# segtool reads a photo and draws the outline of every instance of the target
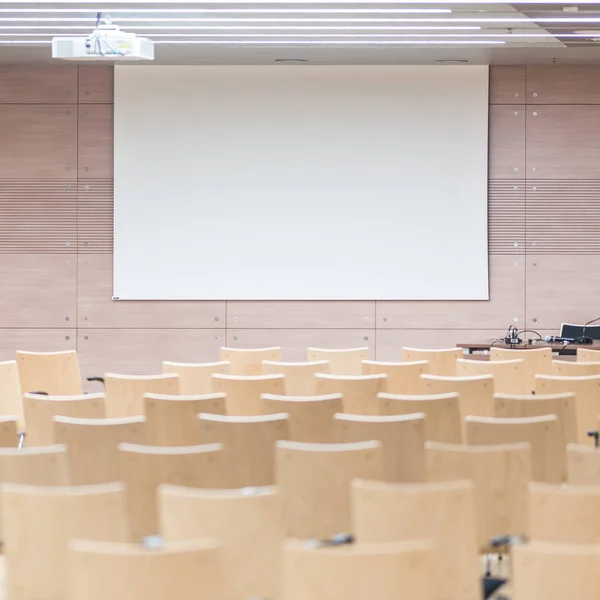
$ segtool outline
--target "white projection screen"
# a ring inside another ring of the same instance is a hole
[[[115,163],[114,298],[124,300],[345,300],[488,300],[487,209],[488,72],[487,66],[161,66],[118,66],[115,70]]]

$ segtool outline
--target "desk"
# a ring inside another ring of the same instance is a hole
[[[458,343],[457,346],[468,351],[468,354],[472,354],[475,352],[480,352],[489,351],[492,346],[498,348],[522,350],[524,351],[534,349],[551,348],[552,352],[561,356],[570,355],[575,355],[578,348],[584,348],[596,350],[600,350],[600,342],[597,341],[593,344],[582,345],[578,344],[546,343],[542,341],[531,344],[508,345],[503,342],[497,342],[493,339],[489,339],[470,343]]]

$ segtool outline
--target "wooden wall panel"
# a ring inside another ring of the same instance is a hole
[[[540,106],[528,106],[527,113],[527,176],[537,179],[592,179],[599,178],[598,166],[600,155],[600,105]]]
[[[528,327],[553,329],[555,334],[562,322],[584,323],[600,315],[600,308],[598,300],[600,296],[600,256],[546,255],[529,255],[527,259],[527,307]]]
[[[553,105],[562,104],[570,105],[591,104],[600,104],[600,67],[594,66],[582,66],[572,65],[558,66],[527,66],[527,104],[549,104]]]
[[[343,328],[352,329],[368,327],[374,327],[375,315],[375,301],[369,301],[287,301],[275,302],[247,301],[228,301],[227,306],[227,326],[234,328],[248,328],[252,329],[267,328],[290,328],[294,329]]]
[[[114,100],[113,86],[114,78],[113,66],[99,65],[85,65],[79,67],[79,103],[87,103],[100,104],[98,103],[112,104]]]
[[[0,279],[2,290],[0,297],[0,327],[33,328],[53,327],[58,328],[75,328],[77,324],[76,316],[77,272],[76,257],[47,254],[0,254]]]
[[[179,362],[205,362],[218,360],[219,348],[225,345],[225,330],[187,329],[92,329],[78,331],[78,353],[83,377],[94,376],[101,376],[106,372],[125,374],[156,374],[161,372],[161,361],[166,360]],[[97,383],[87,389],[97,388]]]
[[[68,329],[32,328],[9,328],[7,329],[0,329],[0,361],[15,360],[15,354],[17,350],[30,351],[52,352],[70,350],[76,349],[76,331]]]
[[[78,298],[79,324],[80,328],[185,328],[220,329],[225,327],[226,303],[218,301],[195,302],[173,301],[112,301],[113,273],[113,256],[102,254],[80,254],[78,258]]]
[[[80,179],[112,179],[114,174],[113,155],[114,138],[113,133],[113,104],[90,104],[79,107],[78,156],[78,175]]]
[[[88,253],[112,254],[113,248],[114,183],[112,179],[87,179],[78,181],[78,248],[81,253]]]
[[[489,119],[489,179],[524,179],[526,175],[525,152],[525,134],[526,114],[525,105],[498,105],[490,106]]]
[[[282,346],[284,361],[302,361],[307,359],[307,347],[334,348],[346,348],[367,347],[371,348],[371,357],[374,358],[375,338],[375,329],[253,329],[231,329],[227,328],[227,346],[242,348],[255,348],[277,346]]]
[[[490,301],[401,301],[395,302],[377,301],[377,329],[454,329],[508,327],[517,317],[517,325],[525,321],[525,299],[524,295],[525,279],[525,262],[523,256],[490,256]]]
[[[524,180],[504,180],[490,180],[488,186],[488,243],[490,255],[519,255],[525,252],[525,223],[526,210],[525,206],[526,188]]]
[[[19,180],[7,179],[0,179],[0,253],[76,253],[77,233],[77,197],[76,180],[37,180],[24,178]]]
[[[45,66],[0,66],[0,103],[17,104],[77,104],[77,83],[78,75],[76,65],[65,65],[49,68]]]
[[[494,66],[490,68],[490,84],[489,101],[491,105],[502,104],[524,104],[526,93],[526,68],[522,66]]]
[[[77,174],[77,106],[55,105],[0,104],[0,179],[72,179]]]

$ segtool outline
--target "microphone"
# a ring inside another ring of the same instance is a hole
[[[547,343],[558,343],[569,344],[574,342],[576,338],[570,338],[558,336],[548,335],[544,338]]]
[[[587,345],[594,343],[594,339],[586,336],[586,330],[587,326],[600,321],[600,317],[598,317],[589,321],[585,323],[582,329],[582,335],[574,340],[576,344]]]

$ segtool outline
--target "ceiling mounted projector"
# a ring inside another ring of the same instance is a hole
[[[57,37],[52,39],[52,57],[57,59],[83,61],[99,61],[120,62],[154,60],[154,46],[152,40],[121,31],[119,26],[112,24],[109,18],[103,18],[102,13],[98,13],[96,28],[89,37]]]

